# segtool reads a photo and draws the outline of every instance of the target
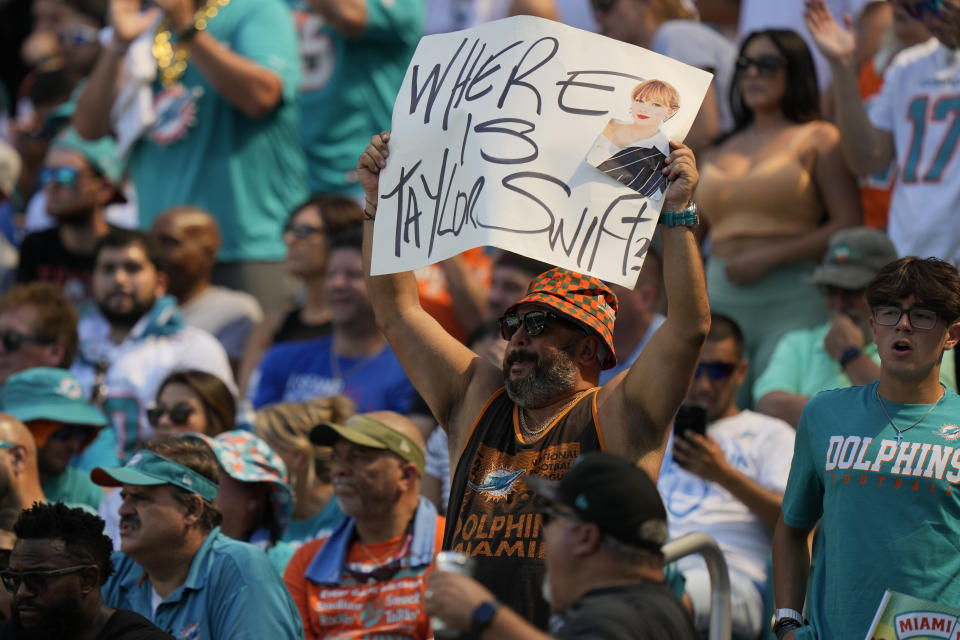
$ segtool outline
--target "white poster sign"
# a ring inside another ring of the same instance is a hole
[[[422,38],[408,69],[394,108],[388,165],[380,177],[379,206],[374,230],[373,275],[421,268],[477,246],[494,246],[630,287],[634,285],[658,218],[667,184],[660,172],[669,149],[667,139],[684,139],[712,78],[710,74],[658,54],[544,19],[520,15],[467,30]]]

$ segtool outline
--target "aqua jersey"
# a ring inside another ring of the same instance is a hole
[[[885,589],[954,606],[960,601],[960,425],[960,396],[948,390],[933,411],[912,428],[907,428],[925,414],[931,405],[903,405],[884,400],[885,409],[904,436],[898,447],[897,434],[881,407],[876,391],[878,383],[820,393],[806,405],[798,428],[791,470],[782,506],[784,523],[795,528],[811,527],[819,521],[819,531],[814,544],[807,608],[811,627],[797,634],[797,639],[815,637],[821,640],[864,638]]]
[[[91,480],[88,471],[72,467],[68,467],[64,472],[50,479],[42,485],[42,490],[48,502],[61,502],[74,505],[84,505],[91,508],[95,514],[105,496],[104,491]]]
[[[310,11],[308,3],[301,0],[288,0],[295,18],[303,67],[300,90],[303,113],[300,134],[307,157],[311,193],[336,192],[359,196],[363,194],[355,172],[357,160],[373,134],[390,128],[393,106],[409,63],[423,30],[424,16],[424,0],[366,0],[366,29],[356,37],[347,37],[335,29],[318,13]]]
[[[301,618],[280,576],[264,552],[254,546],[228,538],[216,527],[206,538],[193,559],[185,583],[162,600],[153,616],[151,604],[153,587],[143,568],[121,552],[114,552],[113,561],[116,569],[103,588],[104,602],[111,607],[136,611],[179,640],[298,640],[304,637]]]
[[[160,212],[172,206],[191,204],[211,212],[219,224],[224,243],[217,258],[223,262],[280,260],[286,255],[281,233],[289,213],[307,198],[305,158],[298,138],[299,108],[297,102],[299,68],[294,27],[288,11],[282,0],[230,0],[209,23],[208,33],[232,51],[277,74],[284,84],[281,103],[265,118],[249,118],[222,98],[195,64],[189,64],[180,81],[165,90],[158,81],[153,84],[156,121],[131,150],[129,169],[137,190],[141,225],[148,229]]]

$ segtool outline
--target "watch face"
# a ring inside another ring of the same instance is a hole
[[[489,625],[498,607],[490,602],[484,602],[475,609],[472,615],[472,626],[475,630],[482,629]]]

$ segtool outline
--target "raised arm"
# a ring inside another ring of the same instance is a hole
[[[374,224],[370,216],[376,214],[380,170],[385,167],[388,155],[389,131],[374,136],[358,163],[358,172],[366,196],[363,253],[368,292],[379,328],[383,332],[412,383],[430,408],[438,422],[447,430],[451,451],[462,448],[473,420],[485,401],[503,382],[499,371],[448,334],[420,305],[417,284],[411,271],[371,277],[370,272]]]
[[[804,15],[807,26],[816,46],[828,61],[831,67],[837,124],[840,130],[844,155],[852,170],[859,175],[868,175],[886,169],[894,158],[893,135],[889,132],[875,127],[870,121],[860,96],[857,77],[855,40],[848,24],[846,29],[838,24],[823,0],[807,0]]]
[[[656,478],[666,438],[666,429],[685,395],[710,325],[710,313],[701,256],[692,229],[686,226],[662,227],[664,251],[664,277],[668,306],[667,318],[626,374],[621,374],[605,385],[598,396],[600,425],[607,449],[639,460],[646,471]],[[673,148],[664,170],[671,182],[664,199],[663,210],[681,210],[686,207],[698,179],[695,157],[684,144],[670,142]],[[648,459],[649,452],[657,455]]]

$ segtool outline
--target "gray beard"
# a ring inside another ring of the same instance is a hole
[[[575,389],[578,370],[570,355],[565,350],[560,350],[552,361],[545,362],[541,359],[537,360],[531,372],[525,377],[519,380],[511,380],[508,373],[504,372],[504,382],[507,395],[515,404],[522,408],[537,408],[545,406],[556,400],[556,398]]]

